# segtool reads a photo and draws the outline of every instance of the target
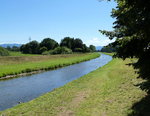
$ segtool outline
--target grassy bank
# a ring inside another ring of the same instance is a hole
[[[146,95],[146,93],[140,90],[139,86],[134,86],[142,82],[144,81],[140,79],[135,78],[138,76],[134,71],[133,67],[126,65],[132,61],[129,59],[123,61],[120,59],[113,59],[111,62],[103,67],[96,70],[72,82],[71,82],[60,88],[55,89],[55,90],[27,103],[24,103],[19,105],[15,107],[4,111],[0,113],[0,114],[7,115],[23,115],[27,116],[31,115],[46,116],[126,116],[130,113],[132,112],[131,108],[134,103],[138,101],[144,96]]]
[[[99,53],[101,53],[112,56],[116,53],[113,52],[113,53],[101,52]]]
[[[39,56],[16,56],[0,57],[0,77],[6,77],[8,75],[16,75],[22,73],[28,73],[33,71],[44,70],[48,70],[69,65],[76,63],[77,63],[88,60],[98,57],[100,55],[97,53],[91,53],[87,54],[77,54],[59,55]]]

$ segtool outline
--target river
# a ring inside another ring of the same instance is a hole
[[[26,76],[12,79],[3,81],[0,81],[0,110],[4,110],[12,107],[16,105],[20,102],[26,102],[38,97],[45,93],[52,91],[54,89],[62,86],[69,82],[74,80],[98,68],[103,66],[113,59],[112,58],[110,55],[101,54],[101,56],[95,59],[94,59],[76,64],[61,68],[54,70],[49,71],[36,74],[30,76]]]

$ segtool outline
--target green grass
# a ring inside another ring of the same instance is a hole
[[[53,91],[43,95],[29,102],[25,103],[23,103],[17,106],[7,110],[0,112],[1,116],[2,115],[10,116],[9,115],[15,116],[19,115],[28,116],[34,115],[43,116],[95,116],[126,116],[133,111],[131,110],[132,105],[146,95],[146,92],[141,91],[140,87],[133,86],[140,83],[144,81],[141,79],[137,79],[138,74],[135,74],[135,71],[131,66],[125,65],[132,62],[128,59],[124,61],[120,59],[113,59],[112,61],[103,67],[96,70],[76,80],[69,83],[62,87],[58,88]]]
[[[99,53],[101,53],[112,56],[116,53],[113,52],[113,53],[101,52]]]
[[[97,53],[90,53],[86,54],[75,54],[59,55],[55,55],[41,56],[43,55],[37,56],[14,56],[4,57],[0,57],[0,77],[3,77],[7,75],[13,75],[17,74],[30,72],[34,71],[43,70],[48,70],[69,65],[76,63],[77,63],[88,60],[98,57],[100,55]]]
[[[37,54],[24,54],[20,52],[17,52],[9,51],[10,56],[41,56]]]

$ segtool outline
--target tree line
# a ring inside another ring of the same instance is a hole
[[[84,53],[89,52],[95,52],[96,50],[95,46],[93,45],[88,46],[90,47],[85,46],[87,45],[83,43],[81,39],[77,38],[65,37],[65,38],[61,40],[60,44],[53,39],[49,38],[47,38],[43,39],[40,43],[36,41],[35,40],[23,45],[20,47],[20,51],[25,54],[63,54],[75,52],[80,52]]]

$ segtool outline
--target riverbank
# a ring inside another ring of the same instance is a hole
[[[117,115],[122,116],[126,116],[132,112],[132,108],[131,110],[132,105],[146,95],[146,92],[141,91],[141,90],[137,85],[144,81],[141,79],[137,79],[138,74],[135,74],[135,70],[130,66],[126,64],[132,63],[131,62],[130,58],[124,61],[120,59],[113,59],[112,61],[103,67],[96,70],[72,82],[71,82],[60,88],[58,88],[53,91],[43,95],[44,96],[38,97],[38,98],[27,103],[23,103],[17,106],[10,109],[4,111],[0,113],[2,115],[26,115],[24,116],[33,115],[40,115],[49,116],[47,115],[56,116],[75,116],[73,115],[82,116],[115,116]]]
[[[1,66],[0,75],[0,80],[2,80],[16,77],[20,76],[24,76],[33,74],[48,70],[50,70],[66,66],[81,62],[96,58],[100,56],[100,54],[98,53],[89,53],[87,54],[76,54],[58,55],[40,56],[39,55],[35,56],[16,56],[0,57],[0,68]]]

